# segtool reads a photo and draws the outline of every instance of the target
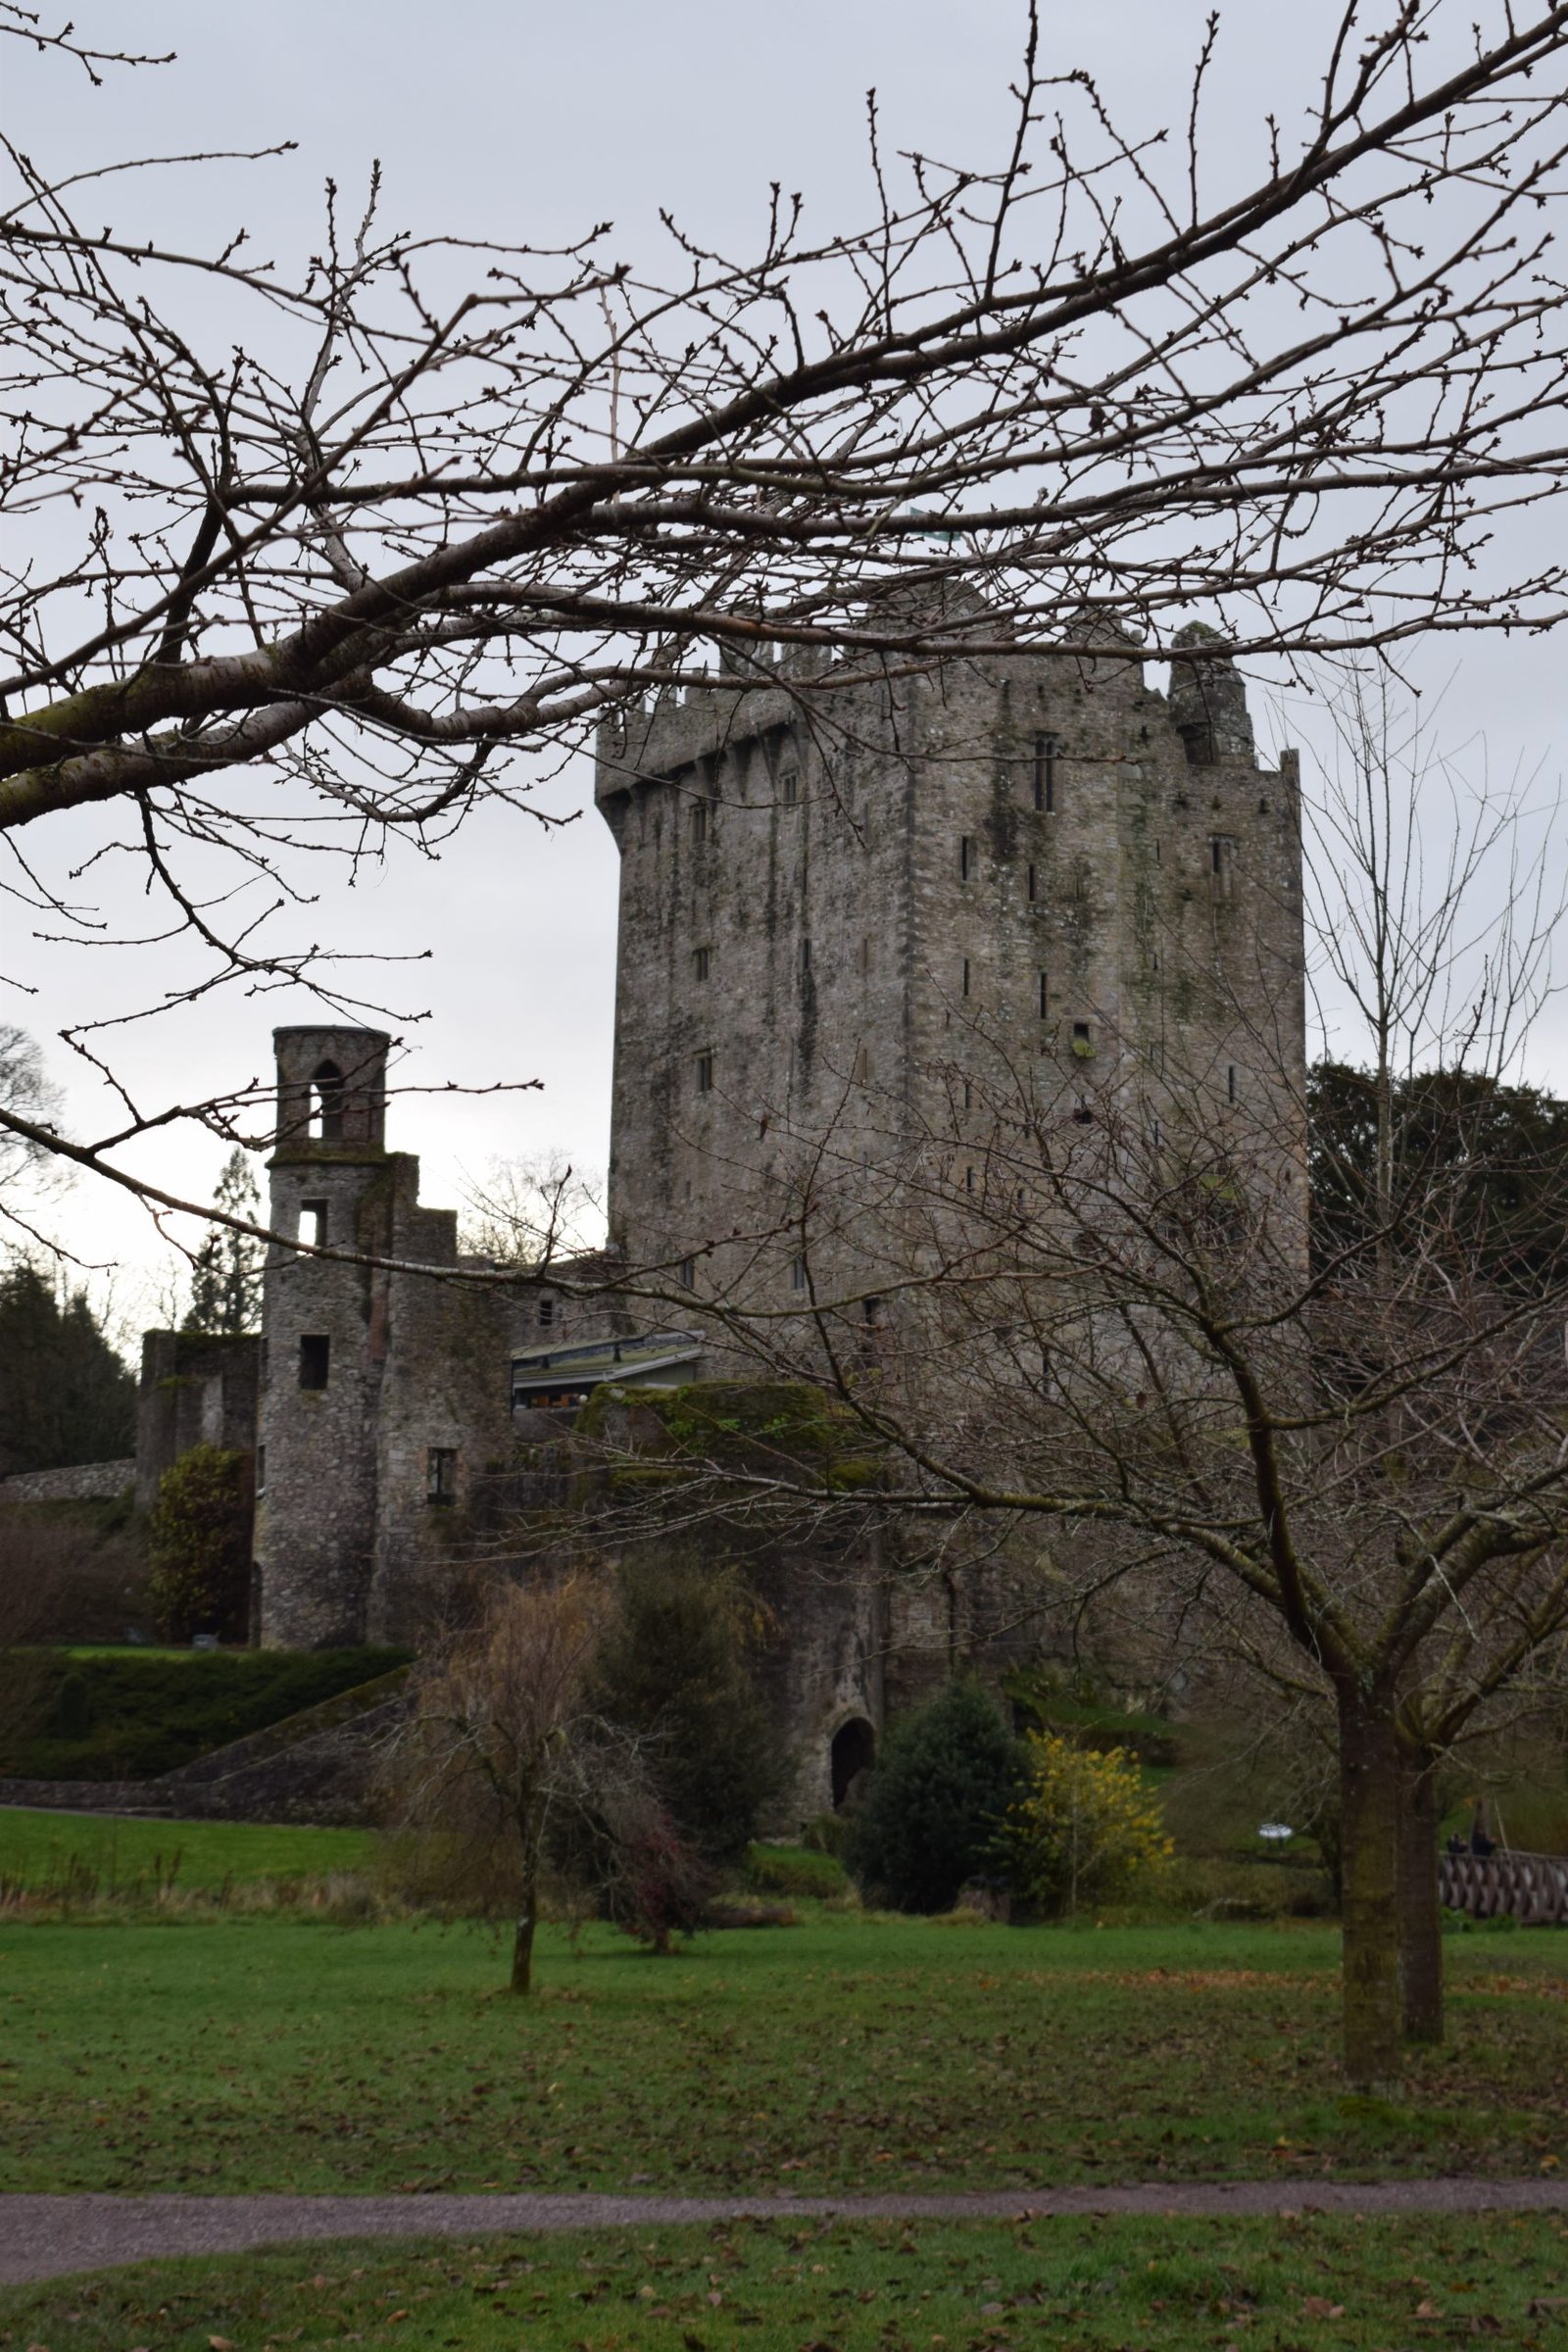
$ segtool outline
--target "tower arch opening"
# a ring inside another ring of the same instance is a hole
[[[311,1075],[311,1134],[322,1142],[342,1142],[344,1135],[344,1080],[342,1071],[335,1062],[328,1059],[320,1062]]]
[[[872,1769],[875,1759],[875,1734],[872,1725],[862,1717],[855,1717],[843,1724],[833,1737],[830,1747],[830,1770],[833,1810],[840,1811],[850,1800],[861,1777]]]

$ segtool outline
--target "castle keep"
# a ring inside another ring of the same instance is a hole
[[[386,1148],[386,1036],[368,1030],[308,1026],[277,1031],[277,1131],[270,1172],[273,1230],[379,1262],[275,1253],[267,1270],[257,1430],[256,1639],[291,1646],[400,1639],[438,1616],[455,1573],[454,1531],[605,1383],[673,1385],[734,1369],[703,1309],[722,1284],[731,1298],[785,1306],[802,1282],[805,1242],[789,1225],[799,1154],[829,1135],[840,1167],[870,1169],[913,1137],[943,1134],[962,1152],[964,1105],[999,1070],[1047,1099],[1164,1101],[1187,1117],[1277,1122],[1304,1082],[1300,864],[1296,757],[1260,765],[1241,681],[1220,647],[1199,638],[1168,698],[1147,686],[1140,660],[1074,653],[1006,657],[964,654],[903,675],[754,667],[619,713],[599,733],[595,799],[619,847],[621,875],[609,1213],[612,1262],[665,1267],[664,1296],[691,1302],[657,1319],[629,1298],[583,1309],[541,1281],[499,1287],[459,1253],[455,1213],[419,1203],[417,1159]],[[868,1754],[887,1709],[986,1645],[1004,1617],[1015,1644],[1030,1638],[1028,1620],[984,1589],[905,1589],[875,1562],[774,1554],[757,1568],[777,1631],[769,1669],[782,1727],[802,1747],[804,1810],[833,1800]],[[872,1286],[886,1239],[857,1225],[853,1205],[818,1245],[836,1282]],[[146,1374],[149,1407],[172,1430],[167,1379]],[[173,1361],[156,1334],[148,1366]]]

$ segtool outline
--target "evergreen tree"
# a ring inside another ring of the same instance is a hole
[[[61,1302],[51,1283],[32,1265],[21,1261],[0,1274],[0,1475],[119,1458],[131,1454],[135,1441],[136,1379],[105,1337],[83,1293],[75,1293]]]
[[[994,1860],[1004,1820],[1024,1780],[1024,1749],[1007,1728],[991,1696],[974,1680],[954,1681],[935,1700],[895,1725],[887,1737],[864,1802],[853,1816],[844,1861],[866,1893],[901,1910],[931,1913],[950,1909],[966,1881],[982,1873]]]
[[[262,1242],[226,1227],[214,1227],[193,1260],[191,1301],[181,1328],[188,1333],[220,1336],[250,1334],[260,1328],[264,1250]],[[260,1223],[261,1198],[248,1155],[237,1147],[225,1163],[215,1192],[215,1206],[226,1214]]]
[[[1488,1074],[1463,1069],[1419,1071],[1393,1082],[1390,1213],[1397,1219],[1404,1251],[1418,1239],[1440,1262],[1446,1257],[1510,1290],[1541,1290],[1562,1276],[1564,1224],[1568,1217],[1568,1103],[1530,1086],[1510,1086]],[[1312,1246],[1319,1264],[1376,1248],[1378,1102],[1374,1073],[1324,1060],[1310,1070],[1307,1096]]]
[[[789,1769],[747,1657],[757,1630],[757,1610],[734,1569],[697,1557],[679,1555],[640,1560],[620,1571],[617,1610],[602,1639],[595,1674],[595,1700],[608,1722],[645,1742],[654,1787],[679,1833],[705,1862],[723,1866],[740,1860],[766,1805],[781,1793]]]

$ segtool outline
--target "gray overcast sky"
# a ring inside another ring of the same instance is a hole
[[[210,168],[169,184],[168,209],[190,206],[190,235],[206,243],[217,221],[246,220],[262,252],[292,260],[318,243],[322,180],[330,172],[352,201],[377,156],[384,162],[387,222],[542,244],[612,220],[617,251],[635,260],[660,250],[659,207],[733,251],[750,245],[773,179],[805,192],[820,227],[855,224],[868,210],[863,93],[878,86],[886,143],[987,167],[1000,157],[1025,15],[1011,0],[795,0],[786,12],[694,0],[578,0],[567,8],[520,0],[271,0],[260,10],[209,0],[89,0],[72,12],[83,36],[179,52],[173,67],[112,76],[99,92],[56,62],[11,56],[2,98],[8,132],[50,173],[116,157],[299,141],[298,154],[261,166]],[[337,945],[432,951],[431,960],[389,986],[389,999],[431,1017],[409,1030],[415,1083],[540,1078],[543,1091],[510,1100],[412,1102],[396,1112],[393,1142],[423,1152],[425,1199],[453,1200],[463,1168],[563,1146],[583,1164],[603,1164],[607,1143],[616,869],[610,839],[591,811],[551,836],[519,816],[486,810],[430,865],[404,849],[351,893],[330,882],[312,919],[313,935]],[[1092,67],[1123,119],[1153,130],[1184,105],[1207,0],[1048,0],[1047,65]],[[1310,99],[1312,67],[1338,0],[1234,0],[1205,108],[1214,172],[1247,172],[1262,158],[1260,119],[1272,107],[1288,119]],[[1426,689],[1446,688],[1443,739],[1455,747],[1485,731],[1492,768],[1557,764],[1557,643],[1444,645],[1418,673]],[[314,1015],[304,994],[246,998],[234,991],[146,1027],[121,1054],[149,1105],[265,1074],[272,1024]],[[9,959],[40,992],[0,1005],[43,1040],[119,995],[100,955],[34,942]],[[82,1248],[143,1267],[161,1254],[141,1213],[80,1185],[74,1204]],[[200,1139],[145,1150],[137,1165],[174,1187],[206,1197],[221,1153]],[[550,784],[544,800],[564,814],[584,807],[590,780],[582,767]],[[69,1115],[83,1135],[107,1122],[105,1099],[74,1081]],[[95,835],[60,831],[46,855],[68,865]],[[157,977],[145,956],[132,985],[143,993]],[[52,1073],[70,1079],[67,1054],[54,1046]]]

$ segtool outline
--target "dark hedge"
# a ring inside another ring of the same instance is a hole
[[[390,1671],[409,1660],[405,1650],[369,1646],[312,1652],[273,1651],[201,1652],[178,1658],[111,1655],[74,1657],[63,1651],[50,1662],[39,1734],[24,1746],[10,1769],[15,1777],[44,1780],[141,1779],[170,1771]]]

